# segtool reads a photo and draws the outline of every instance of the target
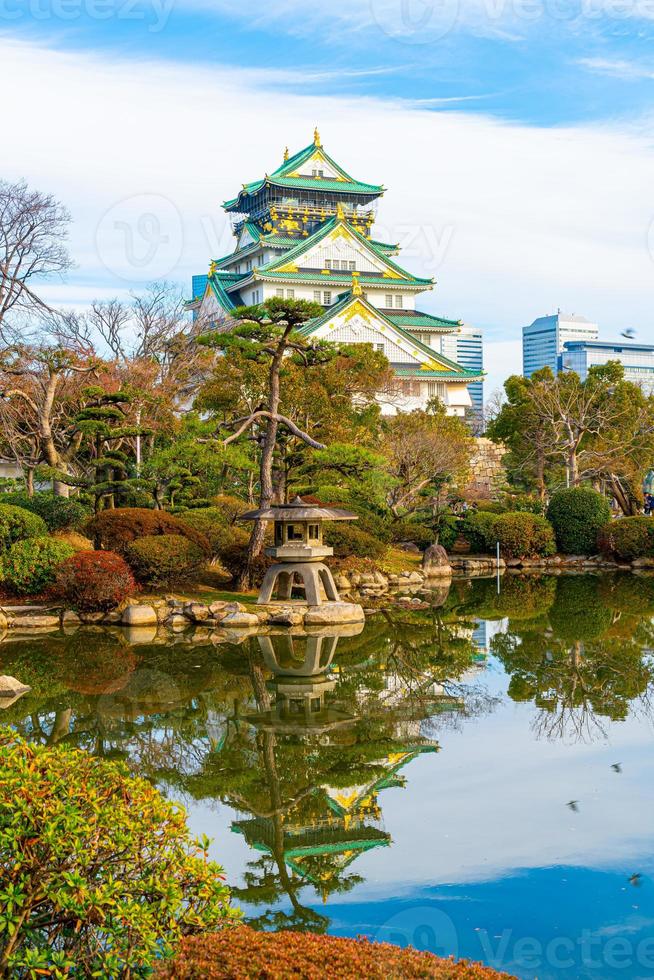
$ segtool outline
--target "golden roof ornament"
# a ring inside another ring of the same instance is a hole
[[[337,219],[341,221],[345,219],[345,214],[343,206],[341,202],[337,203],[336,215]]]
[[[284,152],[283,158],[284,162],[287,162],[289,158],[289,151],[288,146],[286,146]]]
[[[314,130],[314,144],[317,148],[321,146],[320,135],[317,127],[315,127]]]
[[[361,285],[359,279],[359,271],[352,271],[352,295],[358,297],[362,296],[362,290]]]

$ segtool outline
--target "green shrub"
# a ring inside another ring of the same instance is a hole
[[[0,972],[12,978],[145,976],[160,956],[170,954],[180,937],[218,926],[235,918],[220,866],[207,860],[207,842],[194,840],[187,829],[184,810],[163,798],[146,780],[130,777],[124,764],[97,758],[73,748],[30,745],[9,729],[0,729],[0,869]]]
[[[276,932],[256,931],[242,924],[234,928],[213,934],[184,939],[174,959],[160,965],[156,976],[170,980],[223,980],[228,977],[243,980],[286,980],[291,977],[302,978],[336,977],[340,980],[380,980],[429,978],[433,980],[491,980],[498,977],[508,977],[480,964],[437,957],[432,953],[385,943],[374,943],[362,938],[354,939],[304,932],[282,931]]]
[[[125,548],[125,557],[135,576],[139,582],[157,586],[165,585],[188,578],[199,570],[206,559],[206,552],[190,539],[179,534],[160,534],[140,537]]]
[[[211,552],[209,543],[204,535],[177,517],[163,511],[140,508],[119,508],[100,512],[88,523],[87,532],[94,541],[95,547],[123,554],[131,543],[142,537],[160,535],[180,535],[189,539],[207,555]]]
[[[386,545],[363,529],[344,522],[325,525],[324,534],[324,543],[333,548],[335,557],[340,558],[345,558],[350,556],[374,559],[382,558],[387,550]]]
[[[547,512],[547,517],[554,529],[558,549],[565,554],[593,554],[597,549],[598,532],[611,518],[610,505],[605,497],[590,487],[572,487],[557,491],[552,495]]]
[[[498,501],[488,500],[480,500],[476,502],[477,511],[479,512],[497,514],[505,513],[508,509],[506,505]]]
[[[37,594],[45,591],[54,583],[57,571],[62,562],[76,553],[76,549],[66,542],[50,537],[38,537],[16,542],[2,559],[2,576],[5,583],[17,594]]]
[[[7,494],[3,499],[7,502],[23,508],[41,517],[50,531],[74,529],[80,528],[89,515],[89,508],[76,498],[66,498],[49,491],[35,493],[31,498],[26,492]]]
[[[548,521],[542,516],[524,512],[508,512],[497,516],[494,525],[494,530],[500,545],[500,552],[503,557],[511,558],[543,557],[555,554],[556,547],[553,529]]]
[[[220,494],[210,499],[210,505],[222,513],[224,522],[232,525],[240,515],[248,510],[253,508],[241,499],[235,496],[227,494]]]
[[[473,553],[483,553],[494,552],[497,539],[495,525],[499,515],[491,512],[479,511],[466,514],[461,523],[461,533],[469,543]]]
[[[623,561],[630,561],[643,557],[654,557],[654,519],[643,515],[620,518],[609,522],[599,529],[598,542],[600,550],[606,557]]]
[[[418,521],[400,520],[391,525],[391,540],[393,543],[406,542],[412,542],[422,550],[426,549],[434,542],[436,535],[435,531]]]
[[[0,553],[8,550],[15,542],[35,537],[46,536],[48,529],[44,521],[37,515],[21,507],[2,503],[0,507]]]
[[[209,543],[212,558],[219,557],[221,550],[234,542],[236,532],[243,530],[249,540],[249,533],[243,528],[227,523],[224,510],[216,506],[206,508],[187,510],[179,517],[186,526],[194,529],[205,537]]]
[[[546,507],[544,501],[535,495],[524,493],[507,493],[505,496],[505,510],[516,512],[524,511],[543,516],[545,516]]]

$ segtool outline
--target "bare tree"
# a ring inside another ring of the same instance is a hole
[[[82,358],[77,351],[60,347],[34,346],[23,344],[6,348],[0,355],[0,415],[2,426],[19,461],[29,469],[41,463],[66,474],[72,473],[73,458],[82,436],[71,442],[68,430],[71,417],[75,410],[80,380],[97,372],[100,363],[94,358]],[[54,491],[61,496],[69,496],[69,486],[55,479]]]
[[[37,291],[37,284],[43,280],[64,274],[72,264],[66,247],[67,229],[70,218],[68,211],[52,196],[30,189],[24,181],[13,183],[0,180],[0,338],[6,342],[12,338],[10,315],[39,313],[51,309]]]

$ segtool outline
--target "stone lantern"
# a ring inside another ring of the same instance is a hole
[[[260,520],[274,522],[274,545],[266,549],[266,554],[278,561],[266,571],[258,599],[258,604],[267,604],[275,597],[276,601],[288,603],[291,599],[294,585],[303,585],[306,603],[313,606],[340,601],[330,569],[322,562],[324,558],[333,555],[333,549],[323,544],[323,522],[328,521],[350,521],[358,519],[355,514],[345,510],[308,504],[298,496],[288,504],[272,505],[268,508],[244,513],[239,520]]]

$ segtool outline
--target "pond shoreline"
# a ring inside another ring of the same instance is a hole
[[[561,576],[613,572],[627,572],[640,577],[654,575],[654,559],[641,559],[630,564],[620,564],[596,557],[569,556],[535,560],[495,560],[485,556],[451,556],[451,569],[434,577],[417,570],[387,575],[379,571],[336,575],[342,602],[309,606],[301,600],[257,604],[255,593],[250,598],[241,594],[238,601],[220,600],[206,603],[184,595],[152,595],[131,597],[115,609],[108,612],[80,612],[56,602],[0,604],[0,643],[10,633],[49,633],[61,630],[69,631],[88,626],[119,627],[129,631],[154,628],[174,633],[187,630],[191,627],[202,627],[205,632],[226,631],[231,635],[248,634],[270,626],[283,629],[316,628],[363,623],[366,615],[407,601],[441,605],[445,600],[452,583],[464,579],[503,577]]]

